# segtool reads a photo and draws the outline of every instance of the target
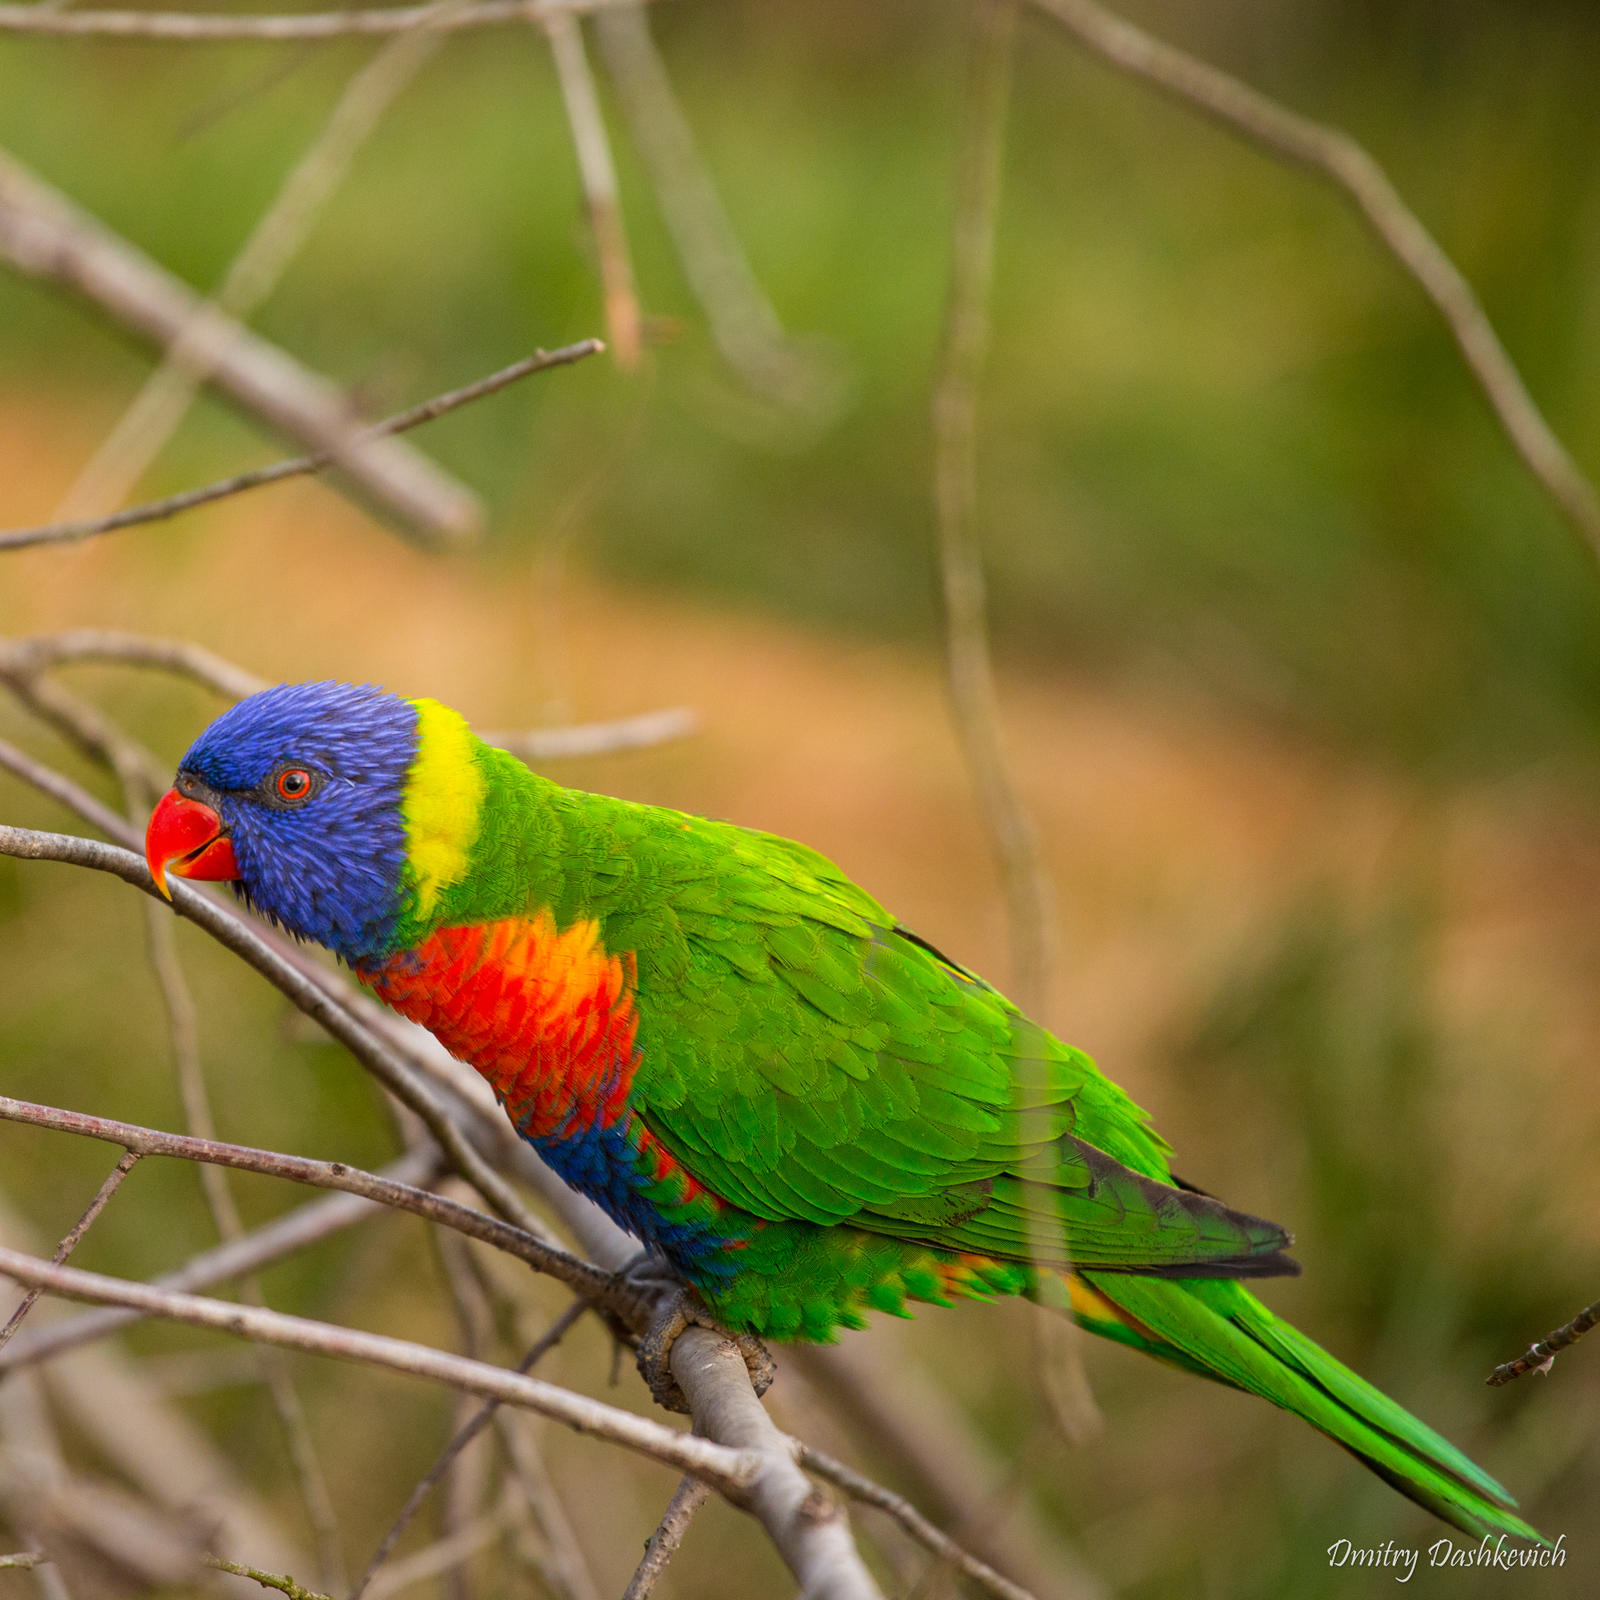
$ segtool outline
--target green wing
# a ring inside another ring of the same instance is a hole
[[[1084,1056],[1030,1022],[996,991],[894,923],[889,913],[822,856],[788,840],[671,813],[634,814],[628,829],[662,830],[656,838],[617,841],[648,850],[654,882],[604,922],[607,946],[638,953],[641,1059],[631,1100],[650,1128],[700,1180],[757,1217],[856,1227],[963,1252],[1160,1272],[1254,1274],[1294,1270],[1278,1253],[1288,1241],[1283,1231],[1172,1183],[1165,1146],[1139,1109]]]

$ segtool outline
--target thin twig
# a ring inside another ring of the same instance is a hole
[[[680,1545],[690,1522],[709,1497],[710,1492],[702,1482],[691,1476],[685,1476],[680,1482],[655,1531],[647,1541],[644,1555],[621,1600],[647,1600],[670,1559]]]
[[[292,1600],[330,1600],[330,1597],[305,1588],[289,1576],[266,1572],[260,1569],[212,1556],[204,1556],[201,1564],[218,1571],[251,1579],[263,1587],[281,1592]]]
[[[520,731],[488,731],[478,734],[486,743],[502,748],[528,762],[580,758],[646,748],[692,736],[698,725],[697,713],[687,707],[672,707],[606,722]]]
[[[234,1303],[181,1294],[50,1263],[15,1250],[0,1247],[0,1274],[52,1294],[93,1303],[129,1306],[159,1318],[405,1374],[534,1411],[579,1432],[601,1438],[684,1472],[689,1470],[738,1502],[757,1484],[766,1467],[759,1450],[724,1446],[662,1425],[542,1381],[403,1340]]]
[[[490,1400],[462,1426],[423,1478],[414,1488],[365,1569],[350,1590],[348,1600],[359,1600],[417,1512],[463,1450],[491,1424],[500,1405],[498,1400]],[[589,1307],[587,1298],[574,1301],[528,1351],[515,1370],[526,1374],[558,1343]]]
[[[0,1555],[0,1570],[31,1570],[51,1560],[50,1556],[42,1552],[20,1552],[15,1554]]]
[[[251,415],[310,450],[336,450],[341,468],[363,493],[420,536],[451,544],[478,527],[483,509],[472,491],[406,442],[386,438],[355,440],[360,425],[340,388],[274,344],[214,311],[207,323],[215,337],[209,347],[213,386]],[[72,202],[6,152],[0,150],[0,261],[39,281],[73,291],[110,316],[120,328],[162,351],[193,322],[202,301],[194,289]]]
[[[245,491],[296,476],[315,474],[336,463],[335,453],[324,451],[289,459],[104,516],[0,532],[0,551],[52,543],[70,542],[162,519]],[[362,431],[357,438],[374,439],[400,433],[496,392],[528,375],[577,362],[606,348],[601,340],[587,339],[548,353],[540,351],[484,378],[403,411]]]
[[[66,1261],[133,1167],[143,1157],[139,1151],[126,1150],[75,1225],[61,1241],[51,1259],[58,1266]],[[40,1295],[36,1289],[27,1295],[0,1332],[0,1351],[8,1344]]]
[[[552,1277],[629,1322],[641,1321],[641,1308],[633,1292],[617,1284],[613,1275],[505,1222],[437,1194],[338,1162],[328,1163],[277,1152],[193,1138],[0,1096],[0,1120],[53,1129],[121,1145],[126,1149],[230,1167],[326,1189],[342,1190],[440,1223],[510,1254]],[[6,830],[0,829],[0,854]]]
[[[1291,112],[1244,83],[1154,37],[1089,0],[1031,0],[1095,54],[1118,69],[1151,84],[1242,135],[1274,156],[1310,170],[1327,179],[1351,200],[1388,251],[1420,287],[1445,320],[1466,363],[1521,460],[1594,553],[1600,557],[1600,497],[1547,423],[1498,337],[1470,284],[1411,210],[1376,160],[1347,133]]]
[[[203,1290],[259,1270],[362,1222],[386,1213],[381,1203],[352,1193],[333,1194],[297,1207],[230,1244],[219,1245],[198,1254],[180,1267],[153,1279],[154,1286],[182,1291]],[[47,1360],[119,1331],[138,1320],[138,1313],[116,1308],[103,1308],[57,1319],[18,1337],[0,1358],[0,1374]],[[429,1183],[441,1170],[440,1154],[430,1142],[407,1154],[374,1176],[406,1185]]]
[[[1002,881],[1010,922],[1015,997],[1023,1010],[1041,1018],[1048,994],[1054,913],[1050,886],[1040,856],[1034,827],[1017,791],[1005,754],[988,641],[985,584],[975,519],[976,393],[989,338],[988,305],[1016,9],[1015,0],[975,0],[944,348],[934,395],[935,497],[946,620],[946,657],[953,716]]]
[[[1531,1346],[1525,1355],[1497,1367],[1486,1380],[1488,1386],[1501,1386],[1531,1371],[1537,1371],[1547,1375],[1552,1366],[1555,1355],[1573,1345],[1585,1334],[1600,1324],[1600,1301],[1583,1310],[1568,1323],[1555,1330]]]
[[[193,42],[320,40],[355,35],[386,35],[414,29],[431,7],[384,8],[298,15],[202,14],[106,10],[51,13],[36,5],[0,5],[0,32]],[[639,0],[483,0],[464,6],[432,25],[444,32],[542,20],[558,13],[580,15]]]
[[[600,271],[608,329],[617,366],[630,371],[638,366],[642,353],[640,309],[610,143],[577,17],[569,12],[556,12],[543,19],[572,136]]]
[[[157,366],[61,502],[57,514],[62,520],[97,515],[122,503],[182,422],[199,390],[227,353],[225,333],[219,343],[219,314],[231,328],[245,324],[271,294],[382,117],[444,41],[434,25],[465,0],[438,0],[419,17],[415,27],[391,38],[350,77],[324,126],[291,171],[228,268],[214,294],[200,305],[169,342]]]
[[[909,1501],[822,1452],[802,1444],[800,1458],[802,1465],[836,1485],[856,1500],[873,1506],[891,1516],[909,1535],[943,1561],[1002,1600],[1036,1600],[1030,1591],[1015,1583],[968,1552],[919,1513]]]

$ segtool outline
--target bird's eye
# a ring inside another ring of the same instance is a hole
[[[279,799],[292,803],[298,802],[308,798],[312,791],[313,783],[311,775],[307,770],[299,768],[287,768],[277,775],[274,785],[275,791]]]

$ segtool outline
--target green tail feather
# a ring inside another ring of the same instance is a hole
[[[1516,1504],[1503,1487],[1444,1439],[1270,1311],[1236,1282],[1221,1280],[1170,1280],[1088,1271],[1081,1274],[1097,1292],[1140,1323],[1155,1339],[1122,1325],[1081,1318],[1092,1330],[1132,1345],[1184,1369],[1260,1396],[1300,1417],[1352,1453],[1396,1489],[1448,1523],[1473,1536],[1505,1534],[1543,1544],[1549,1541],[1514,1513]]]

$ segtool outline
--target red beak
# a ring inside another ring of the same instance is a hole
[[[153,812],[147,829],[146,844],[147,863],[158,890],[168,899],[172,898],[166,879],[169,870],[186,879],[222,881],[240,878],[231,841],[217,812],[202,802],[185,797],[174,790],[167,791]]]

